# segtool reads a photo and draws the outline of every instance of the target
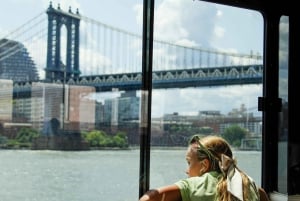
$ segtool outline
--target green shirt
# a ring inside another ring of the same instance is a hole
[[[215,171],[211,171],[211,172],[206,173],[201,176],[197,177],[192,177],[184,179],[181,180],[175,183],[179,188],[181,193],[182,201],[215,201],[217,194],[217,189],[216,187],[219,180],[219,176],[222,174]],[[252,201],[257,201],[259,200],[259,196],[255,183],[251,178],[250,181],[250,190],[248,199]]]
[[[179,188],[181,193],[182,199],[182,201],[200,201],[198,200],[205,201],[215,201],[216,195],[217,193],[216,188],[218,181],[218,177],[222,174],[215,171],[211,172],[205,173],[204,175],[197,177],[192,177],[184,179],[181,180],[175,183]]]

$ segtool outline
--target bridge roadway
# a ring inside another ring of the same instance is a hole
[[[183,69],[163,71],[156,71],[152,73],[152,82],[153,88],[159,89],[166,88],[177,88],[194,87],[217,86],[235,85],[256,84],[262,84],[263,69],[263,65],[248,65],[240,66],[235,66],[215,67],[191,69]],[[96,91],[112,91],[113,88],[118,88],[118,90],[137,90],[141,89],[142,75],[139,71],[139,73],[125,73],[121,74],[99,75],[82,76],[76,79],[68,78],[64,84],[62,79],[53,81],[51,83],[84,86],[92,86],[96,88]],[[19,82],[14,84],[14,92],[25,92],[30,90],[31,82]],[[41,82],[49,83],[43,79]]]

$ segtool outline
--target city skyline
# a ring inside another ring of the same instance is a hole
[[[224,6],[197,1],[169,0],[161,0],[155,2],[155,21],[154,25],[155,37],[162,40],[172,41],[176,44],[194,47],[211,48],[234,53],[255,54],[262,54],[263,45],[262,41],[263,35],[263,20],[260,13],[253,11],[245,12],[245,9],[231,8]],[[170,113],[177,112],[187,115],[192,115],[203,109],[206,110],[219,110],[225,114],[244,103],[250,108],[257,105],[257,97],[262,95],[262,85],[245,85],[243,86],[235,86],[213,87],[161,90],[154,90],[152,98],[152,113],[153,117],[160,116],[165,113]],[[89,1],[88,3],[81,0],[74,1],[51,1],[54,7],[60,6],[62,9],[67,11],[70,6],[74,13],[77,8],[81,14],[113,26],[136,33],[141,33],[142,29],[142,1],[124,1],[120,2],[115,0],[109,2],[105,1]],[[16,28],[32,17],[33,13],[39,13],[48,8],[50,1],[40,1],[36,0],[26,1],[16,1],[5,2],[1,9],[1,18],[10,18],[9,23],[2,21],[0,25],[0,36]],[[185,18],[180,17],[184,12],[190,12]],[[237,19],[233,13],[242,15]],[[111,14],[111,10],[116,11],[114,15]],[[14,10],[14,12],[6,12],[4,11]],[[173,102],[175,96],[177,101]],[[175,107],[177,111],[172,111]],[[15,11],[18,15],[13,14]]]

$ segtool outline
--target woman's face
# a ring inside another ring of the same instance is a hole
[[[187,164],[188,162],[188,167],[186,171],[186,174],[190,177],[200,176],[205,173],[205,169],[206,169],[204,166],[203,160],[200,161],[197,156],[197,152],[194,148],[193,150],[193,146],[195,147],[196,145],[190,145],[187,150],[186,156]],[[206,160],[208,159],[203,159]]]

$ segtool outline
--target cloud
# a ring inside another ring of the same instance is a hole
[[[201,46],[206,48],[210,47],[209,42],[214,32],[215,21],[217,14],[217,9],[213,4],[209,4],[198,1],[191,2],[184,0],[163,0],[157,7],[155,11],[155,18],[154,22],[155,26],[155,37],[161,40],[177,43],[180,41],[185,41],[188,45],[187,41],[191,41],[190,44],[196,45],[199,47]]]
[[[221,10],[217,10],[217,17],[219,17],[219,18],[223,16],[223,12]]]
[[[215,36],[219,38],[223,38],[225,31],[225,29],[223,27],[219,26],[215,26],[214,33]]]
[[[241,104],[245,104],[247,108],[252,108],[257,106],[257,97],[261,96],[262,90],[262,85],[238,85],[236,86],[208,87],[202,87],[179,89],[157,90],[153,91],[152,109],[152,113],[153,117],[159,117],[165,114],[171,114],[177,112],[181,115],[197,115],[199,111],[206,110],[219,110],[222,114],[226,114],[234,108],[239,108]],[[176,101],[173,101],[175,97]]]
[[[135,17],[137,25],[140,25],[138,26],[142,27],[143,21],[143,5],[141,4],[135,4],[133,7],[133,9],[136,14],[136,19]]]
[[[279,77],[280,75],[279,84],[279,93],[281,97],[281,98],[286,99],[288,98],[288,93],[287,95],[288,89],[288,54],[289,46],[288,48],[289,42],[289,18],[287,17],[282,17],[280,21],[280,27],[279,25],[280,30],[279,57]]]
[[[210,4],[199,1],[173,0],[162,0],[157,2],[155,9],[154,18],[154,35],[155,39],[165,41],[171,42],[175,44],[185,45],[184,44],[195,46],[207,48],[211,47],[209,42],[214,35],[215,29],[215,21],[217,17],[222,13],[216,8],[214,4]],[[134,10],[136,13],[136,20],[137,24],[142,25],[143,11],[143,7],[140,3],[134,6]]]
[[[282,17],[280,21],[280,46],[279,57],[280,67],[283,68],[287,68],[288,63],[287,58],[288,60],[288,43],[289,37],[288,39],[289,29],[289,24],[288,17]]]

